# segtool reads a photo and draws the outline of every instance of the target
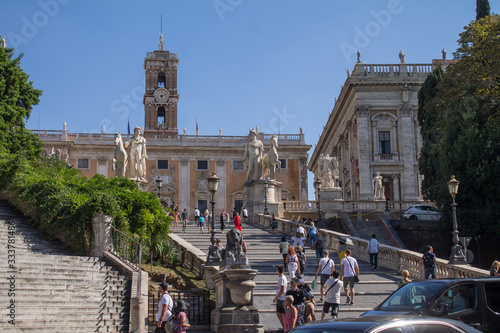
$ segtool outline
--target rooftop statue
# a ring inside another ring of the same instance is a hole
[[[262,171],[263,148],[263,144],[257,137],[258,131],[250,128],[249,139],[245,146],[245,150],[244,161],[246,162],[247,170],[247,182],[251,182],[257,180],[262,179],[263,176]]]

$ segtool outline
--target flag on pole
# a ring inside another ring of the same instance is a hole
[[[197,121],[197,117],[196,120],[196,133],[197,137],[199,134],[199,130]]]
[[[130,123],[128,118],[128,133],[130,136]]]
[[[163,121],[162,126],[163,134],[165,134],[165,128],[166,126],[164,118]]]

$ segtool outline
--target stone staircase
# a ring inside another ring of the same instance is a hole
[[[129,332],[129,308],[130,280],[100,258],[75,256],[42,239],[36,230],[29,227],[21,214],[13,209],[6,201],[0,201],[0,332],[39,332],[43,333],[84,332]]]
[[[279,233],[273,234],[267,229],[251,225],[243,224],[242,229],[243,236],[248,248],[247,254],[251,267],[258,270],[260,274],[255,278],[256,286],[254,293],[254,305],[259,309],[260,321],[264,326],[266,332],[276,332],[281,328],[275,313],[275,306],[272,301],[274,297],[278,278],[276,271],[278,265],[282,264],[283,260],[278,248],[280,240],[283,235]],[[361,274],[360,278],[361,282],[355,286],[356,297],[354,306],[342,304],[340,308],[340,318],[357,316],[377,305],[396,289],[396,282],[399,278],[396,272],[380,268],[376,271],[371,271],[371,266],[365,262],[359,262]],[[204,234],[199,234],[199,228],[195,227],[193,222],[189,222],[187,232],[183,234],[182,230],[171,230],[179,236],[207,254],[210,244],[210,234],[207,234],[206,229]],[[315,251],[307,247],[305,252],[308,259],[305,270],[305,281],[310,284],[317,270]],[[316,309],[316,317],[320,319],[323,302],[319,302],[319,285],[314,289],[315,301],[319,303]],[[219,232],[218,223],[216,223],[216,237],[221,239],[221,243],[226,245],[226,235]],[[335,252],[330,255],[339,270],[338,254]],[[345,302],[345,297],[342,292],[342,302]],[[286,276],[289,281],[288,270]]]
[[[382,244],[393,246],[397,246],[398,245],[393,243],[387,235],[385,231],[378,220],[369,220],[363,219],[359,220],[359,219],[352,218],[351,221],[355,228],[360,238],[369,240],[372,236],[372,234],[376,234],[377,240]]]

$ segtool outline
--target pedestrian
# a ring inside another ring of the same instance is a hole
[[[493,262],[490,271],[490,277],[496,277],[500,276],[499,271],[500,266],[500,262],[496,260],[494,261]]]
[[[298,244],[295,248],[297,255],[299,263],[301,273],[304,274],[305,270],[306,256],[303,248],[299,245]]]
[[[218,252],[219,252],[219,256],[221,255],[224,248],[224,246],[220,243],[220,239],[218,237],[216,240],[216,244]]]
[[[221,226],[220,228],[222,233],[224,231],[225,227],[226,214],[225,210],[223,210],[220,216],[220,221]]]
[[[203,229],[205,221],[204,217],[203,216],[199,216],[198,218],[198,222],[200,229],[200,233],[204,234]]]
[[[369,254],[371,267],[372,270],[376,270],[378,265],[378,254],[381,247],[381,246],[377,239],[375,234],[372,234],[372,238],[368,241],[367,250]]]
[[[168,292],[168,286],[167,282],[161,282],[159,285],[159,293],[160,299],[158,304],[156,316],[155,318],[157,322],[155,333],[163,333],[165,324],[172,314],[173,306],[173,302],[171,297]]]
[[[301,234],[301,237],[305,237],[306,233],[305,234],[305,229],[300,225],[299,225],[296,231],[296,232]]]
[[[247,223],[248,223],[248,211],[245,206],[242,211],[243,217],[244,222]]]
[[[234,222],[235,228],[241,232],[242,231],[241,224],[241,220],[238,212],[236,212],[234,216]]]
[[[325,302],[323,306],[322,314],[321,315],[321,319],[324,319],[325,316],[329,311],[331,307],[331,315],[333,319],[337,319],[340,302],[340,293],[343,286],[343,282],[339,280],[340,273],[337,271],[333,271],[329,279],[326,281],[325,286],[327,289],[325,296]]]
[[[285,236],[284,235],[281,239],[280,246],[279,244],[280,253],[282,254],[283,258],[283,266],[286,266],[286,259],[288,252],[289,242],[287,241]]]
[[[315,308],[316,304],[314,301],[314,297],[312,293],[308,291],[305,295],[306,301],[305,303],[304,318],[305,323],[315,321],[316,319],[315,312]]]
[[[190,326],[189,321],[185,312],[185,311],[189,310],[188,309],[184,300],[178,300],[176,305],[173,310],[173,314],[175,317],[177,324],[177,329],[173,332],[176,333],[185,333],[187,329],[189,329],[191,325]]]
[[[314,248],[316,252],[316,256],[318,264],[319,264],[320,259],[324,258],[323,257],[324,246],[324,242],[321,236],[318,234],[315,241],[313,248]]]
[[[436,278],[435,271],[435,264],[436,256],[433,252],[433,247],[429,245],[426,248],[426,252],[423,256],[422,258],[424,266],[424,275],[425,279],[429,279],[432,275],[433,280],[434,279]]]
[[[188,216],[187,209],[184,209],[184,210],[181,215],[182,220],[183,224],[183,232],[185,233],[187,228],[187,224]]]
[[[209,217],[210,213],[209,213],[208,209],[206,209],[203,215],[205,222],[207,223],[208,233],[210,233],[210,221]]]
[[[233,216],[232,219],[233,217],[233,222],[236,215],[237,212],[236,207],[234,207],[232,212]]]
[[[329,252],[327,251],[323,251],[323,253],[324,257],[319,261],[318,268],[314,279],[316,280],[318,275],[320,275],[320,285],[321,283],[320,292],[320,301],[323,301],[324,287],[324,285],[326,282],[330,277],[333,271],[335,271],[335,266],[334,261],[330,258],[329,257]]]
[[[276,303],[276,313],[279,320],[283,328],[284,327],[283,316],[285,312],[284,302],[285,300],[286,294],[287,280],[284,274],[284,266],[280,264],[277,268],[277,273],[279,277],[275,298],[273,299],[273,303]]]
[[[294,249],[297,245],[300,245],[303,249],[304,245],[304,240],[306,239],[301,233],[297,231],[295,234],[296,235],[290,238],[293,240],[293,245]]]
[[[284,333],[288,332],[289,331],[296,326],[296,324],[298,316],[298,312],[297,308],[293,305],[294,297],[289,295],[290,296],[286,296],[285,301],[285,312],[283,316],[283,323]]]
[[[286,296],[290,296],[289,295],[293,297],[293,306],[295,306],[297,310],[297,314],[296,325],[300,325],[304,323],[304,319],[305,305],[304,303],[305,299],[305,294],[303,290],[299,288],[298,287],[299,282],[297,276],[290,281],[291,287],[286,293]]]
[[[347,248],[346,243],[341,240],[339,240],[339,262],[341,262],[343,258],[347,257],[346,256],[346,252]]]
[[[178,229],[178,225],[179,213],[177,209],[175,209],[173,214],[174,222],[174,229]]]
[[[351,257],[351,250],[347,249],[346,252],[346,257],[342,259],[341,265],[340,276],[342,276],[344,291],[347,297],[346,300],[346,304],[354,305],[354,298],[355,294],[354,287],[354,277],[359,275],[359,267],[356,259]]]
[[[199,222],[200,212],[196,206],[193,213],[194,214],[194,218],[196,224],[197,223]]]
[[[271,230],[274,235],[276,233],[277,225],[278,227],[277,221],[275,215],[276,214],[272,214],[271,223]]]
[[[290,274],[290,279],[292,279],[297,275],[295,274],[300,273],[300,268],[298,264],[298,258],[296,253],[293,247],[289,245],[288,252],[288,253],[285,261],[288,266],[289,276]]]
[[[300,277],[299,275],[299,279],[298,288],[302,289],[304,292],[305,293],[312,292],[312,290],[309,284],[306,284],[304,278],[303,274],[302,273]]]
[[[314,222],[311,222],[311,226],[309,230],[308,235],[311,249],[312,248],[313,248],[316,240],[317,234],[317,229],[315,226]]]
[[[411,282],[412,282],[409,278],[409,272],[408,270],[404,270],[403,269],[402,274],[403,279],[399,281],[397,285],[397,289],[399,289],[405,285]]]

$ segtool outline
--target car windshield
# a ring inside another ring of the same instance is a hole
[[[418,282],[414,283],[410,283],[398,290],[393,294],[380,306],[379,310],[386,311],[405,311],[417,309],[419,308],[428,301],[443,287],[445,283],[435,283]]]

